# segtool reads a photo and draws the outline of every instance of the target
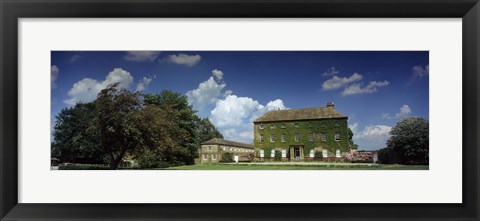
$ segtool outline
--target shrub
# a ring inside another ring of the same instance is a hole
[[[314,155],[314,159],[317,160],[322,160],[323,156],[322,152],[320,151],[315,151]]]
[[[231,153],[229,153],[225,152],[224,154],[223,152],[222,159],[221,158],[220,162],[233,162],[233,158]]]
[[[281,151],[279,150],[275,150],[274,160],[275,159],[277,161],[281,161],[282,155],[281,156]]]
[[[171,166],[171,165],[165,162],[162,162],[161,158],[151,151],[145,151],[142,155],[138,156],[137,159],[139,167],[143,169],[154,168],[165,168]]]
[[[61,170],[108,170],[110,169],[108,165],[103,165],[85,164],[61,164],[58,169]]]

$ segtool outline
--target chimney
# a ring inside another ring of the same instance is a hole
[[[335,109],[334,108],[334,103],[332,102],[327,102],[327,103],[326,107],[329,108]]]

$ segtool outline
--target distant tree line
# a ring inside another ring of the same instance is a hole
[[[96,164],[101,163],[108,163],[111,169],[117,169],[121,162],[128,158],[136,160],[142,168],[151,168],[193,164],[198,155],[197,151],[201,143],[214,137],[223,138],[223,136],[207,118],[200,118],[189,104],[186,97],[173,91],[165,90],[160,93],[142,95],[138,92],[132,92],[118,87],[118,84],[113,84],[102,90],[98,95],[96,100],[88,103],[78,103],[72,107],[62,109],[56,117],[54,128],[52,147],[52,156],[59,158],[61,162],[84,163]]]
[[[427,120],[419,117],[408,117],[399,121],[395,127],[390,132],[391,137],[388,139],[386,148],[380,149],[378,155],[380,163],[387,164],[393,164],[391,163],[400,164],[423,165],[429,165],[429,124]]]

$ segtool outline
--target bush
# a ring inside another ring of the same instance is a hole
[[[103,165],[85,164],[61,164],[58,169],[61,170],[108,170],[110,169],[108,165]]]
[[[154,168],[165,168],[171,166],[171,165],[165,162],[162,162],[162,161],[159,156],[157,156],[154,152],[150,151],[145,151],[142,155],[138,156],[137,159],[139,167],[143,169]]]
[[[323,157],[323,155],[321,151],[315,151],[314,155],[314,159],[317,160],[321,160]]]
[[[224,154],[223,152],[222,159],[221,158],[220,162],[225,163],[229,162],[233,162],[233,158],[231,153],[229,153],[225,152]]]
[[[281,156],[281,151],[279,150],[275,150],[274,160],[275,159],[277,161],[281,161],[282,155]]]

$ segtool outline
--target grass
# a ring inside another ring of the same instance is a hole
[[[202,164],[165,168],[168,170],[428,170],[430,166],[426,165],[394,165],[372,164],[337,164],[333,163],[325,164],[326,163],[320,164],[284,164],[264,163],[260,163],[254,164],[250,163],[238,164],[231,163],[227,164]]]

